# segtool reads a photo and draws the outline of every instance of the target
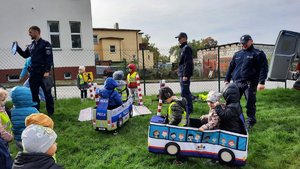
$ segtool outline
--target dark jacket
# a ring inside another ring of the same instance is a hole
[[[178,71],[178,76],[181,77],[191,77],[193,74],[194,67],[193,62],[192,50],[191,47],[188,46],[186,42],[185,42],[180,45],[180,57]]]
[[[41,73],[48,72],[50,71],[53,64],[53,56],[51,44],[47,41],[41,38],[37,41],[32,41],[31,45],[28,46],[24,52],[18,45],[17,50],[17,51],[22,57],[27,58],[31,56],[31,68],[29,69],[30,73],[32,72],[37,73]]]
[[[186,111],[187,100],[183,97],[182,98],[171,101],[176,103],[171,106],[172,116],[171,120],[172,118],[172,120],[168,122],[168,124],[173,125],[178,125],[181,121],[182,117],[184,113],[184,111]]]
[[[230,82],[231,78],[235,81],[249,81],[262,84],[265,84],[265,79],[267,78],[268,68],[268,64],[265,53],[263,51],[256,49],[252,46],[245,50],[244,49],[239,51],[235,53],[233,57],[227,72],[225,80],[226,81]]]
[[[56,164],[54,159],[50,156],[44,153],[27,153],[19,152],[16,157],[13,165],[12,169],[63,169],[63,167]]]
[[[245,130],[244,125],[241,119],[240,120],[240,116],[242,113],[242,109],[240,103],[240,96],[238,87],[233,83],[229,83],[225,88],[223,92],[223,97],[225,98],[226,104],[225,109],[224,107],[223,109],[221,105],[216,106],[215,110],[216,112],[219,116],[221,120],[220,125],[220,129],[229,131],[237,133],[246,134]]]
[[[122,105],[123,103],[121,99],[121,97],[118,92],[114,90],[117,86],[118,88],[118,84],[113,78],[109,77],[108,77],[105,82],[104,84],[104,88],[101,89],[96,91],[96,93],[100,95],[100,97],[105,98],[109,100],[108,103],[108,109],[113,109],[118,107]]]
[[[13,160],[10,155],[9,147],[8,142],[3,139],[0,136],[0,169],[11,169],[13,161]]]

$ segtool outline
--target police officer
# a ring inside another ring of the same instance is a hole
[[[46,103],[46,108],[49,115],[52,115],[54,112],[54,103],[53,98],[51,92],[51,87],[50,89],[46,88],[43,82],[43,78],[48,78],[51,69],[53,64],[53,57],[51,44],[47,41],[41,38],[40,35],[40,28],[36,26],[31,26],[29,29],[29,35],[33,41],[32,42],[24,51],[18,46],[17,47],[17,51],[22,57],[27,58],[31,56],[31,65],[29,68],[30,77],[29,78],[30,88],[34,102],[37,102],[36,108],[39,110],[40,106],[40,100],[38,95],[39,91],[39,87],[41,87],[42,88],[45,95]]]
[[[183,32],[181,32],[178,36],[174,37],[179,39],[178,40],[180,44],[180,55],[179,62],[178,75],[180,80],[181,92],[181,96],[186,98],[187,100],[187,110],[188,116],[193,112],[192,93],[191,95],[190,88],[190,79],[193,74],[193,67],[194,69],[193,61],[192,50],[190,46],[188,46],[187,41],[187,34]]]
[[[232,77],[234,83],[236,83],[239,89],[240,97],[245,96],[247,102],[246,105],[247,110],[246,112],[248,117],[247,124],[250,129],[256,122],[256,116],[255,118],[256,110],[256,94],[257,90],[263,90],[265,87],[265,79],[267,78],[268,68],[268,64],[266,56],[264,52],[260,50],[254,48],[253,43],[251,36],[246,34],[240,38],[240,42],[242,45],[242,50],[235,53],[233,57],[227,72],[225,80],[225,85],[229,83]]]

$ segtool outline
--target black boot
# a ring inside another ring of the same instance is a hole
[[[296,81],[293,86],[295,89],[300,90],[300,76]]]

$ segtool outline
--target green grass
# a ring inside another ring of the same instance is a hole
[[[58,135],[57,141],[58,145],[57,157],[58,163],[63,165],[68,169],[126,168],[153,168],[172,169],[178,168],[183,169],[230,168],[216,164],[210,163],[210,160],[202,158],[189,158],[183,165],[179,166],[172,164],[174,157],[149,153],[147,149],[147,133],[149,121],[152,115],[140,116],[130,119],[122,128],[117,130],[118,134],[113,136],[113,132],[98,132],[93,129],[91,122],[81,122],[77,121],[80,110],[94,105],[94,101],[88,101],[81,104],[79,99],[68,99],[55,101],[55,114],[53,118],[55,122],[54,128]],[[245,169],[266,169],[287,168],[296,169],[300,168],[300,114],[299,110],[300,96],[300,92],[295,90],[287,89],[277,89],[275,90],[266,90],[258,92],[257,97],[257,123],[254,128],[250,132],[248,159]],[[191,117],[197,117],[208,112],[208,106],[204,103],[198,102],[194,104],[195,112]],[[156,115],[157,102],[151,100],[156,96],[149,96],[144,98],[144,104]],[[13,155],[17,153],[14,144],[10,144]],[[245,102],[243,98],[242,103],[244,111]],[[42,108],[42,112],[46,109]]]

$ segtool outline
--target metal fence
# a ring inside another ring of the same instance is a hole
[[[66,52],[58,51],[54,51],[54,68],[52,72],[56,86],[53,89],[53,94],[56,99],[69,98],[80,98],[80,92],[76,85],[76,81],[78,70],[78,66],[83,65],[87,67],[87,71],[93,72],[94,76],[93,84],[97,87],[101,87],[108,76],[112,76],[112,73],[117,70],[121,70],[126,71],[126,67],[129,63],[133,63],[137,64],[139,74],[141,78],[141,87],[144,95],[156,95],[160,86],[159,81],[165,78],[166,82],[166,85],[170,86],[176,93],[180,93],[180,89],[179,80],[177,76],[177,63],[163,63],[152,58],[142,52],[140,55],[132,57],[124,57],[119,60],[109,60],[109,58],[115,58],[115,53],[110,57],[109,51],[105,56],[106,60],[101,60],[99,56],[96,55],[94,51],[82,51],[79,54],[72,50],[63,50]],[[194,74],[192,78],[191,89],[192,93],[198,93],[211,90],[220,90],[224,87],[223,80],[233,53],[239,49],[227,49],[227,51],[222,50],[222,45],[210,51],[207,50],[200,55],[198,51],[198,57],[194,59]],[[11,88],[15,86],[22,85],[28,77],[28,75],[21,79],[20,74],[25,62],[25,59],[18,55],[12,55],[9,49],[0,49],[1,62],[0,63],[0,84],[9,90]],[[286,87],[291,88],[294,82],[281,83],[283,82],[267,82],[266,87],[269,88]],[[89,92],[92,94],[95,87],[94,85]],[[127,51],[122,51],[121,53],[130,53]],[[272,54],[268,54],[268,60]],[[150,58],[151,61],[147,62]]]

